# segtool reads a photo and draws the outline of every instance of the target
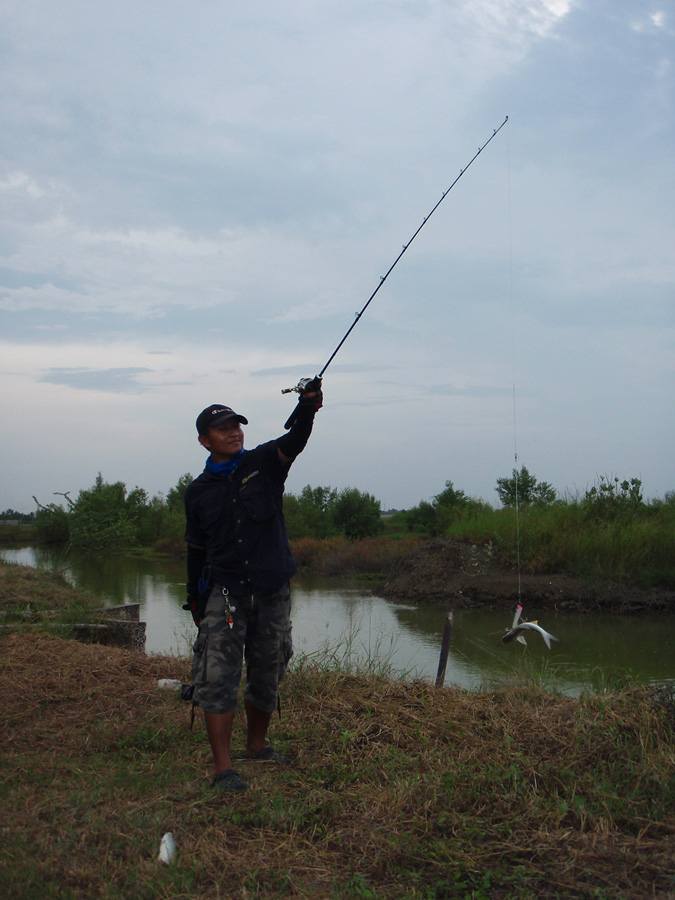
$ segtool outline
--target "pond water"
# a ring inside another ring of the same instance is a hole
[[[510,623],[513,611],[456,610],[444,684],[475,690],[524,674],[573,696],[586,689],[616,685],[625,678],[647,683],[675,682],[675,615],[559,614],[527,607],[523,613],[560,639],[549,651],[537,633],[528,636],[526,648],[516,642],[501,645],[500,638]],[[296,654],[338,657],[398,676],[435,680],[448,608],[429,605],[410,605],[388,601],[356,580],[300,575],[292,579],[293,635]],[[72,583],[86,588],[100,597],[102,606],[140,602],[142,620],[146,622],[146,652],[188,656],[196,632],[189,614],[181,609],[185,596],[185,563],[168,559],[150,560],[129,556],[93,556],[49,547],[0,548],[0,559],[62,573]]]

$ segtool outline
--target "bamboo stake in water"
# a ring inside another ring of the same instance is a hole
[[[436,686],[439,687],[443,684],[445,677],[448,656],[451,639],[454,616],[454,611],[451,610],[448,614],[445,624],[436,682]]]

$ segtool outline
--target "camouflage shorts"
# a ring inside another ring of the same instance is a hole
[[[292,645],[290,611],[291,605],[290,588],[287,582],[277,593],[260,595],[229,596],[216,584],[210,594],[194,648],[192,676],[195,687],[194,700],[202,710],[213,713],[225,713],[235,708],[244,658],[246,662],[246,679],[245,698],[255,707],[265,712],[272,712],[277,706],[278,688],[293,652]]]

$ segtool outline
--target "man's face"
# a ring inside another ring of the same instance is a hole
[[[213,462],[225,462],[238,454],[243,449],[244,438],[241,425],[237,419],[232,417],[217,425],[209,428],[205,434],[199,436],[199,442],[210,451]]]

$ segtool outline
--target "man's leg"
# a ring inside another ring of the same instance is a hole
[[[247,721],[247,735],[246,754],[251,756],[262,750],[265,744],[272,713],[263,711],[254,706],[247,698],[244,702]]]
[[[234,709],[223,714],[204,712],[205,724],[213,756],[215,774],[217,775],[221,772],[232,768],[232,762],[230,754],[230,743],[235,713]]]
[[[245,649],[247,669],[247,681],[244,699],[244,704],[247,720],[247,731],[246,756],[254,756],[265,748],[267,735],[273,711],[277,708],[279,683],[283,678],[288,660],[292,655],[292,646],[290,613],[291,607],[290,586],[286,583],[276,594],[254,597]]]
[[[242,655],[246,631],[247,610],[243,601],[236,605],[242,607],[235,614],[234,623],[230,624],[231,607],[222,589],[215,585],[209,598],[194,648],[194,658],[192,672],[195,687],[194,700],[202,708],[216,776],[232,771],[232,761],[230,748],[241,670]],[[245,787],[237,775],[236,780],[240,786],[233,787],[235,780],[230,774],[226,779],[216,778],[220,787],[229,790],[240,790]],[[227,712],[219,712],[223,707]]]

